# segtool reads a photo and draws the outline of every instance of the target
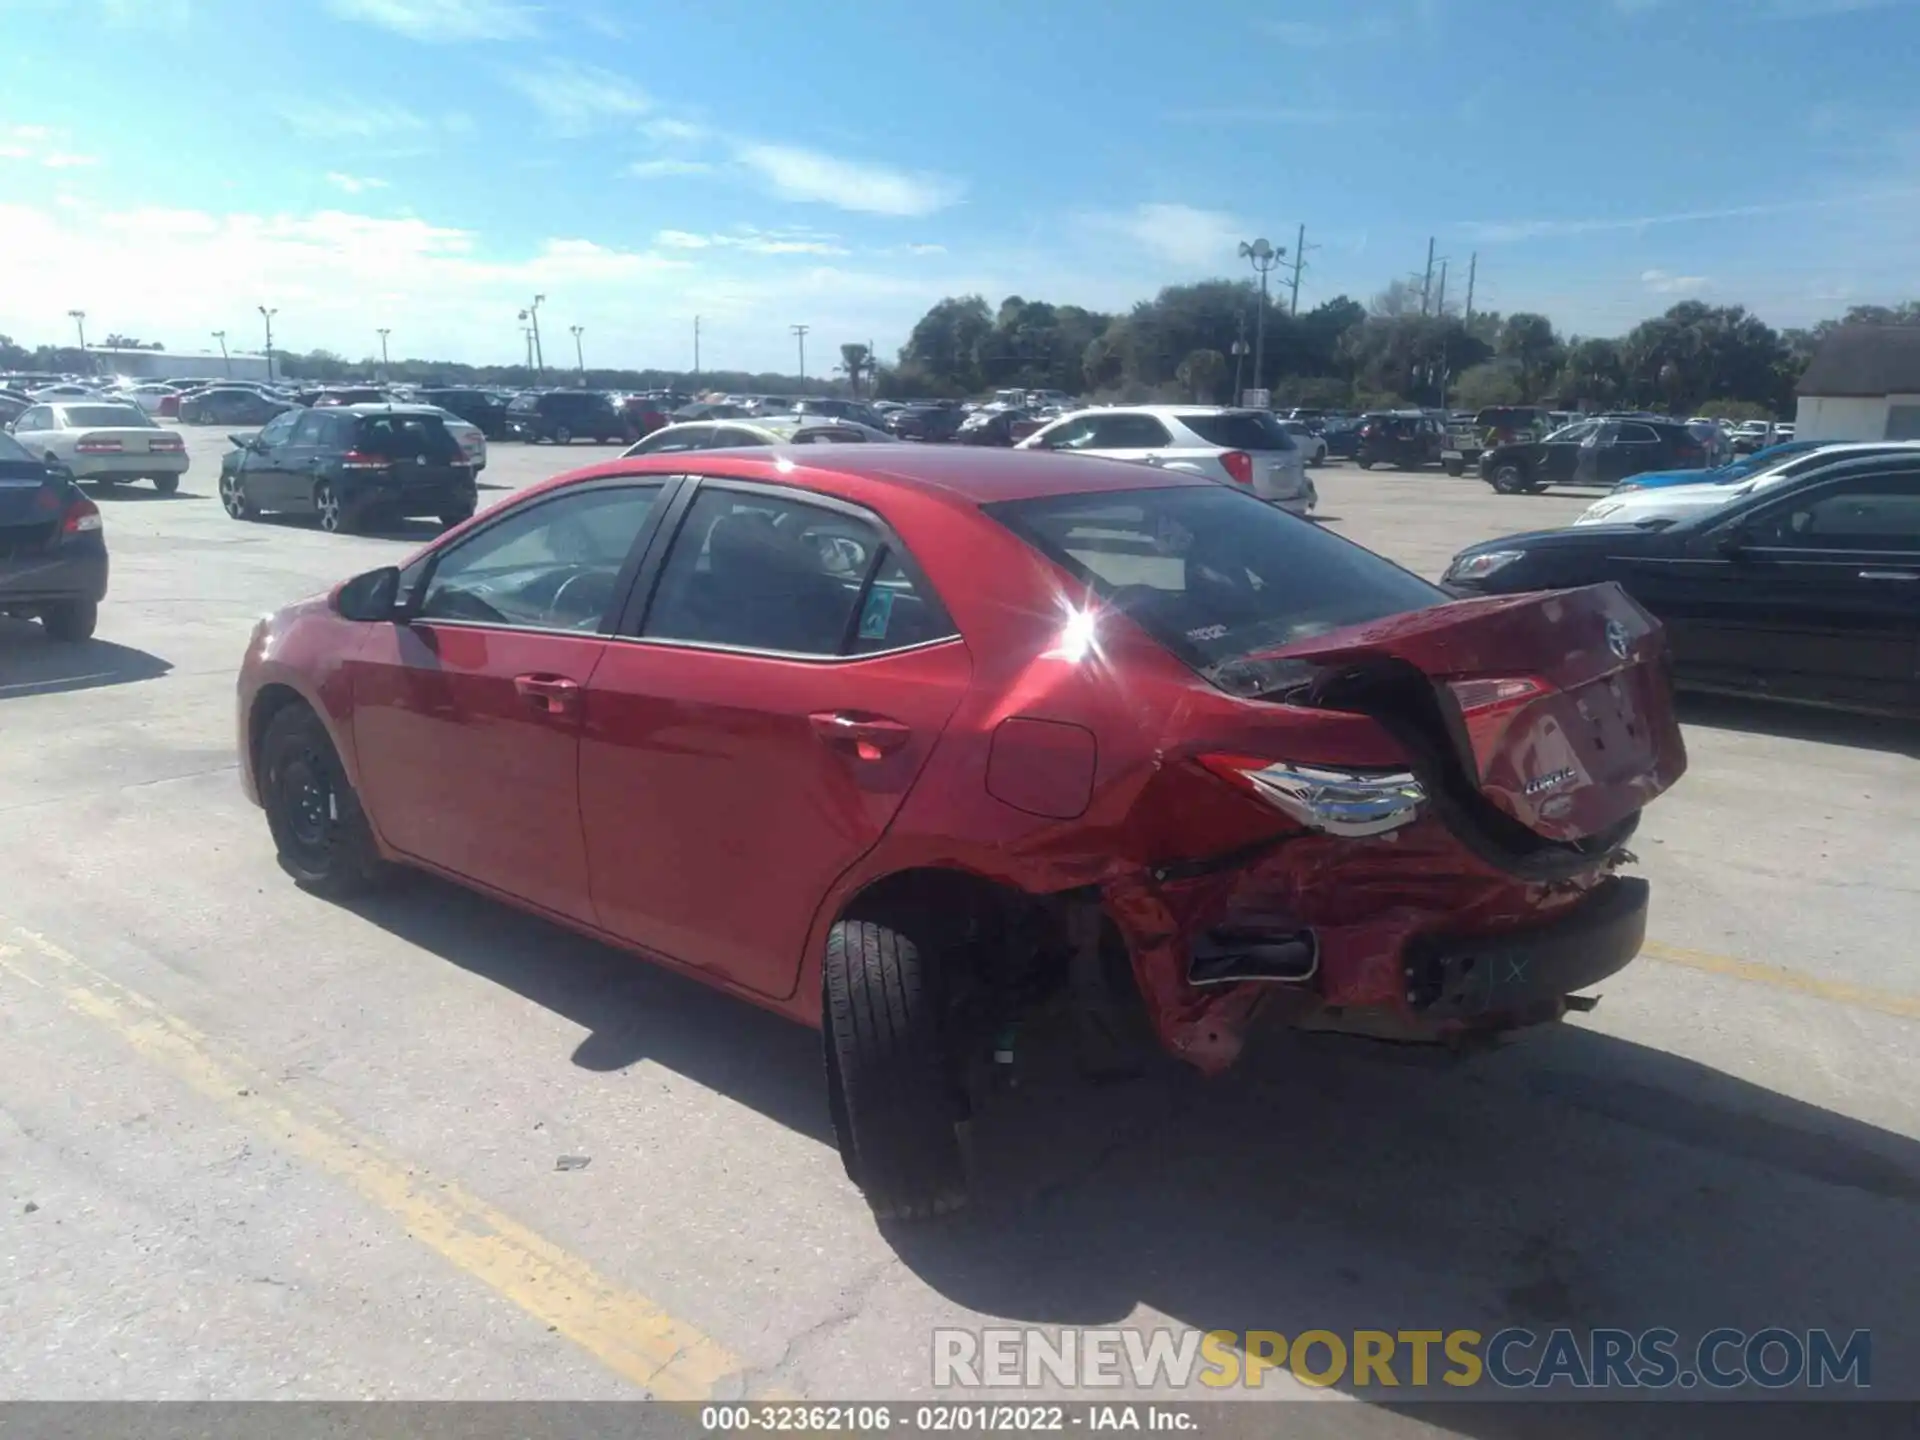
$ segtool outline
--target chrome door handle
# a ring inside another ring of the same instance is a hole
[[[1909,582],[1920,581],[1920,571],[1902,571],[1864,570],[1858,573],[1859,579],[1874,581],[1896,581]]]

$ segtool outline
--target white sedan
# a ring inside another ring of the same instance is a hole
[[[15,440],[36,457],[64,470],[75,479],[109,484],[140,478],[150,479],[160,494],[173,494],[190,465],[184,442],[178,433],[159,425],[135,405],[122,402],[94,401],[35,404],[22,413],[10,428]]]
[[[114,393],[111,398],[136,404],[147,414],[152,415],[160,413],[164,399],[182,394],[176,387],[160,382],[148,382],[127,387]]]
[[[1595,502],[1572,523],[1577,526],[1596,525],[1638,525],[1682,520],[1751,494],[1755,491],[1842,460],[1887,453],[1920,450],[1920,442],[1867,442],[1827,446],[1793,455],[1768,468],[1731,482],[1691,484],[1621,491]]]
[[[442,419],[444,427],[460,446],[466,459],[477,473],[485,469],[487,464],[487,441],[480,427],[452,412],[436,406],[425,405],[417,407],[431,412]]]
[[[1317,489],[1305,473],[1305,453],[1288,430],[1268,411],[1197,405],[1126,406],[1083,410],[1060,418],[1019,442],[1016,448],[1117,459],[1208,477],[1241,488],[1296,515],[1307,515],[1317,504]]]

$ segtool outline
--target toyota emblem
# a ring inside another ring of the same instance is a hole
[[[1624,660],[1628,657],[1630,646],[1629,635],[1624,625],[1617,620],[1609,619],[1606,624],[1605,635],[1608,648],[1617,658]]]

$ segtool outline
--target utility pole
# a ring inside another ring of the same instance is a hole
[[[267,380],[270,385],[273,378],[273,353],[272,318],[277,312],[277,307],[271,308],[262,305],[256,307],[263,318],[265,333],[265,355],[267,370]]]
[[[577,368],[581,385],[584,386],[584,363],[581,337],[585,328],[577,323],[569,327],[576,344],[576,354]]]
[[[544,370],[544,356],[538,324],[538,309],[546,297],[540,294],[536,294],[529,309],[535,360],[535,369],[537,374]]]
[[[1475,282],[1477,271],[1477,251],[1471,256],[1465,310],[1465,323],[1470,326],[1473,315]]]
[[[1302,223],[1298,228],[1293,260],[1290,287],[1290,315],[1297,316],[1300,283],[1302,271],[1306,268],[1305,254],[1311,248],[1322,248],[1318,245],[1308,246],[1304,239],[1305,227]]]
[[[1242,374],[1245,357],[1249,351],[1245,336],[1245,322],[1244,311],[1240,311],[1237,317],[1236,337],[1232,344],[1231,351],[1235,360],[1234,393],[1237,401],[1242,392]]]
[[[231,378],[231,364],[226,343],[226,331],[222,329],[211,332],[213,338],[217,340],[220,346],[225,374]]]
[[[390,364],[388,349],[388,338],[391,330],[387,327],[379,327],[376,332],[380,338],[381,350],[381,371],[383,380],[389,376]]]
[[[693,374],[696,381],[701,371],[701,316],[695,315],[693,325]]]
[[[533,331],[531,327],[523,324],[522,329],[526,347],[526,364],[530,373],[534,373],[534,346]],[[522,312],[523,317],[526,312]]]
[[[1448,260],[1442,260],[1436,306],[1436,314],[1444,319],[1444,312],[1448,273]]]
[[[78,336],[79,346],[84,364],[87,358],[87,346],[84,329],[85,310],[73,309],[68,312],[69,317],[75,320]]]
[[[1285,259],[1285,249],[1276,250],[1264,237],[1251,242],[1241,242],[1238,249],[1239,256],[1248,259],[1260,277],[1260,306],[1257,314],[1253,389],[1261,389],[1264,373],[1264,327],[1267,305],[1269,273]]]
[[[1430,237],[1422,288],[1422,316],[1428,315],[1435,254],[1435,239]]]
[[[804,382],[806,377],[805,366],[805,337],[811,327],[804,324],[795,324],[790,326],[790,330],[798,340],[799,364],[799,378]]]

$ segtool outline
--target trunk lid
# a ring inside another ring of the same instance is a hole
[[[1484,800],[1511,820],[1548,841],[1577,842],[1618,827],[1677,781],[1686,769],[1685,747],[1674,712],[1666,641],[1660,624],[1613,583],[1572,590],[1464,600],[1328,632],[1251,658],[1261,663],[1304,663],[1314,675],[1304,703],[1363,710],[1401,734],[1442,741]]]

